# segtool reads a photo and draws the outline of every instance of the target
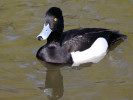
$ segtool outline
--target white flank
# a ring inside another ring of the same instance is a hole
[[[80,51],[72,52],[71,54],[73,61],[74,62],[72,66],[79,66],[80,64],[89,62],[96,63],[100,61],[102,59],[103,59],[107,52],[108,44],[106,40],[103,38],[101,37],[99,38],[94,42],[90,48],[85,50],[81,52]]]
[[[49,23],[46,27],[45,25],[45,23],[42,31],[37,37],[37,39],[40,35],[41,36],[43,40],[47,39],[50,34],[52,30],[50,28]]]

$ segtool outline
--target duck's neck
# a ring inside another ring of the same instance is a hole
[[[48,38],[47,40],[47,44],[48,44],[52,42],[56,42],[60,43],[61,39],[61,36],[62,32],[52,32]]]

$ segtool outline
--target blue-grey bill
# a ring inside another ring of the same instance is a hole
[[[43,29],[41,32],[37,37],[38,39],[39,36],[42,37],[42,41],[43,40],[47,39],[52,31],[50,28],[49,24],[45,25],[45,23]]]

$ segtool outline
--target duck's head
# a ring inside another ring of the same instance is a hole
[[[44,26],[42,31],[37,37],[38,40],[43,40],[47,39],[50,35],[52,33],[61,34],[63,32],[64,26],[64,22],[62,12],[60,8],[55,7],[51,7],[46,13],[44,19]]]

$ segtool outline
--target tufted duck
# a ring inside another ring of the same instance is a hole
[[[47,43],[39,49],[36,56],[37,56],[37,58],[43,61],[50,63],[56,63],[60,64],[65,63],[73,63],[73,65],[77,65],[76,66],[82,63],[90,62],[95,63],[99,62],[106,54],[109,47],[115,43],[116,41],[127,38],[127,36],[122,34],[118,31],[110,30],[111,29],[96,28],[92,28],[74,29],[63,32],[64,28],[64,21],[61,9],[56,7],[51,7],[46,13],[44,19],[44,26],[42,32],[37,36],[38,40],[43,40],[47,39]]]

